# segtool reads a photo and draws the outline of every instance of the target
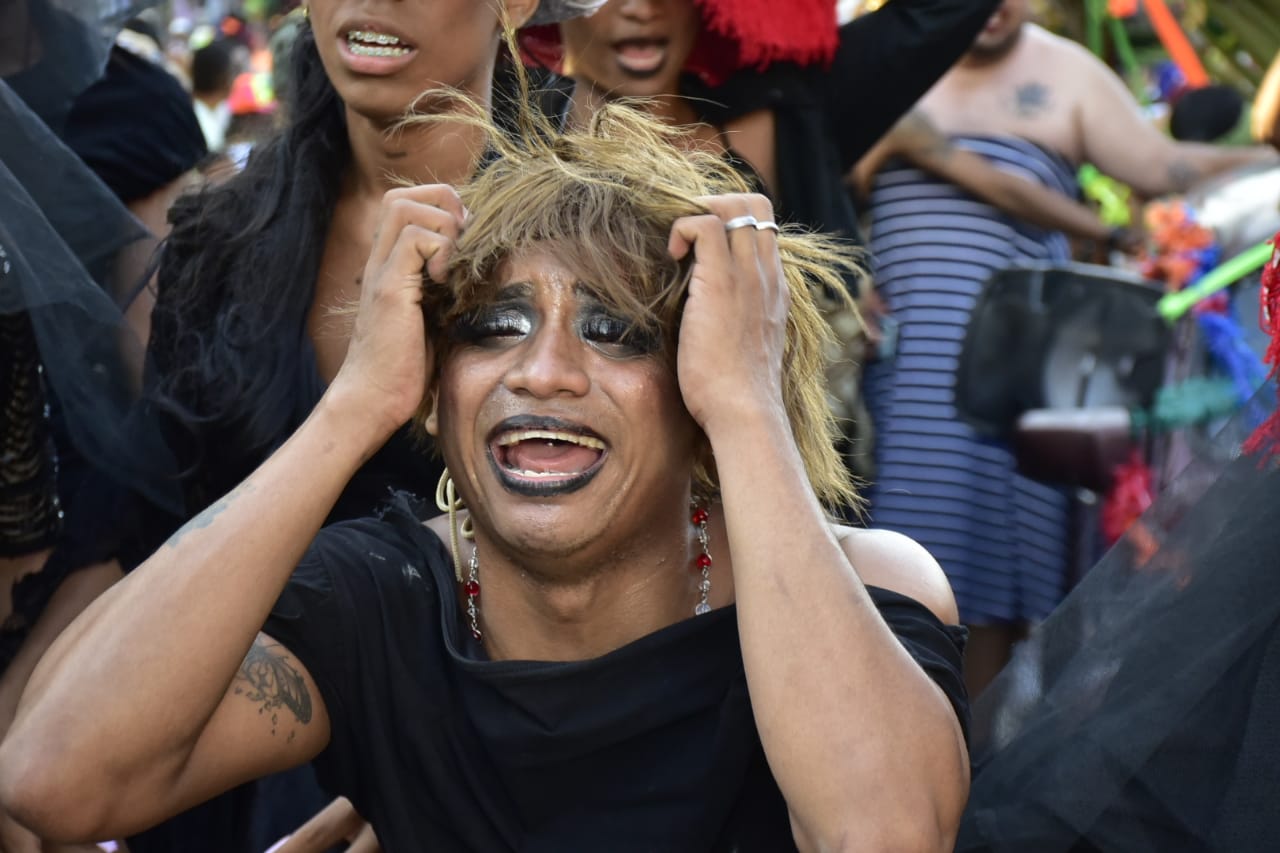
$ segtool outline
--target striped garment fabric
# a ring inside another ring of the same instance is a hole
[[[877,480],[869,491],[871,526],[902,532],[924,545],[942,565],[956,593],[963,622],[973,625],[1043,620],[1066,593],[1069,503],[1063,491],[1018,475],[1009,447],[980,437],[959,420],[954,404],[955,375],[968,318],[990,273],[1020,260],[1068,260],[1069,248],[1065,236],[1018,222],[952,185],[902,163],[891,163],[877,178],[872,197],[871,247],[878,292],[899,326],[896,356],[870,365],[866,371],[865,394],[877,430]],[[952,141],[989,159],[994,165],[1076,197],[1075,170],[1062,158],[1027,141],[1010,137],[958,137]]]

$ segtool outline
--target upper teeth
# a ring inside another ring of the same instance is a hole
[[[562,441],[602,451],[606,448],[602,440],[591,437],[573,433],[545,430],[527,430],[507,433],[497,440],[498,445],[505,447],[529,440]]]
[[[348,40],[354,42],[358,41],[372,44],[383,45],[399,45],[400,41],[397,37],[385,34],[365,31],[352,31],[348,33]]]

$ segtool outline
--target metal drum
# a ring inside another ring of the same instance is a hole
[[[1130,410],[1149,407],[1165,379],[1171,331],[1153,310],[1164,289],[1140,277],[1113,268],[1078,264],[1017,266],[996,272],[986,285],[971,317],[959,363],[955,399],[960,416],[981,434],[1011,442],[1020,471],[1036,479],[1098,491],[1108,490],[1115,465],[1127,456],[1131,447]]]
[[[955,388],[956,404],[960,416],[983,436],[1011,438],[1020,417],[1030,410],[1149,407],[1162,383],[1171,332],[1153,310],[1163,288],[1136,275],[1107,267],[1078,264],[1032,264],[1014,266],[994,273],[981,294],[970,319],[960,357]]]

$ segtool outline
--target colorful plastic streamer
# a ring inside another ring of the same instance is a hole
[[[1170,56],[1183,72],[1189,85],[1194,88],[1204,87],[1210,83],[1210,79],[1198,55],[1174,15],[1163,0],[1143,0],[1148,16],[1157,35]]]
[[[1234,257],[1203,276],[1195,285],[1166,295],[1156,304],[1157,312],[1171,325],[1188,312],[1200,301],[1229,286],[1245,276],[1263,267],[1271,257],[1273,250],[1272,242],[1266,241]]]

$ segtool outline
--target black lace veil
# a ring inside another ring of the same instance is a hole
[[[10,55],[0,85],[0,242],[8,269],[0,283],[0,314],[28,315],[63,442],[62,455],[74,451],[84,463],[133,488],[161,507],[177,506],[178,493],[172,462],[158,433],[137,411],[143,344],[124,321],[122,307],[142,283],[147,258],[156,241],[93,172],[59,138],[50,124],[64,118],[74,98],[102,73],[117,25],[151,3],[126,0],[17,0],[0,10],[0,41],[22,33],[39,45],[26,53],[28,64],[15,66]]]
[[[1208,442],[1152,507],[1018,650],[1009,666],[973,706],[974,783],[957,851],[1114,851],[1120,853],[1272,850],[1280,831],[1280,812],[1273,800],[1280,787],[1280,478],[1278,461],[1240,455],[1239,448],[1259,407],[1275,406],[1271,387],[1261,390],[1255,404]]]
[[[50,129],[59,134],[75,98],[101,76],[114,38],[124,23],[144,9],[157,4],[160,0],[6,0],[0,7],[0,75]]]

